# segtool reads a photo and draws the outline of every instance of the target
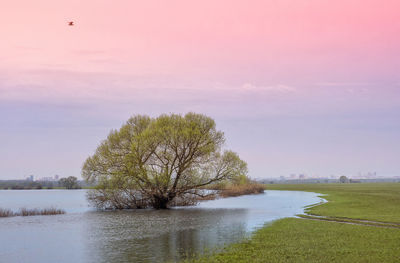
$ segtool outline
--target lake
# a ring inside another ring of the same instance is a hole
[[[0,190],[0,208],[9,208],[15,211],[22,207],[31,208],[43,208],[54,207],[64,209],[67,213],[62,215],[0,218],[0,262],[80,262],[84,263],[105,262],[153,262],[176,261],[206,251],[212,251],[226,244],[239,241],[247,237],[255,230],[265,224],[284,217],[292,217],[303,212],[305,206],[321,202],[321,198],[315,193],[287,191],[267,191],[259,195],[251,195],[206,201],[194,207],[175,208],[163,211],[152,210],[118,211],[97,211],[89,207],[85,196],[87,190]]]

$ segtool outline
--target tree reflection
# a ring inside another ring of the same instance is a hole
[[[139,211],[95,212],[87,214],[87,245],[86,249],[88,262],[153,262],[176,261],[208,250],[212,250],[225,244],[237,241],[246,236],[246,227],[247,209],[206,209],[190,208],[188,209],[175,209],[164,211],[145,210]]]

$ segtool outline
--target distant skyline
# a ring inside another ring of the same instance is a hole
[[[0,179],[22,179],[32,174],[39,177],[59,176],[78,176],[83,162],[112,129],[118,129],[131,115],[140,114],[185,113],[191,111],[205,114],[215,119],[218,128],[225,132],[228,148],[237,152],[249,165],[250,176],[260,178],[286,176],[296,173],[324,176],[343,174],[348,175],[373,171],[382,176],[400,176],[400,21],[398,17],[399,1],[358,0],[334,1],[309,0],[217,1],[164,1],[90,0],[86,1],[14,0],[3,4],[0,10],[0,135]],[[72,20],[75,26],[67,26]]]

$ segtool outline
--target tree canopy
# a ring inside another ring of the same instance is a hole
[[[78,183],[78,179],[77,178],[73,176],[70,176],[66,178],[62,178],[59,180],[59,184],[67,189],[76,189],[80,188]]]
[[[341,183],[348,183],[349,182],[349,178],[346,176],[340,176],[339,181]]]
[[[183,116],[175,114],[163,115],[156,118],[140,115],[133,116],[118,130],[112,130],[106,139],[98,147],[94,155],[88,158],[83,165],[82,176],[87,180],[96,182],[98,187],[89,194],[89,198],[96,206],[106,208],[136,208],[153,207],[159,209],[166,208],[179,200],[184,200],[188,196],[202,195],[200,188],[220,181],[240,176],[247,175],[247,164],[234,152],[222,149],[225,140],[223,132],[217,130],[214,120],[201,114],[189,113]]]

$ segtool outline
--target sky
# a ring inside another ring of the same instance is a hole
[[[206,114],[216,120],[217,126],[226,135],[226,148],[234,150],[248,163],[250,176],[254,178],[268,178],[302,173],[310,176],[351,175],[370,172],[383,176],[400,176],[400,37],[399,0],[252,0],[187,1],[181,0],[158,1],[106,0],[14,0],[1,5],[0,18],[0,179],[24,178],[32,173],[35,177],[62,176],[80,176],[82,164],[112,129],[117,129],[132,115],[194,112]],[[75,26],[68,26],[68,21],[74,21]]]

